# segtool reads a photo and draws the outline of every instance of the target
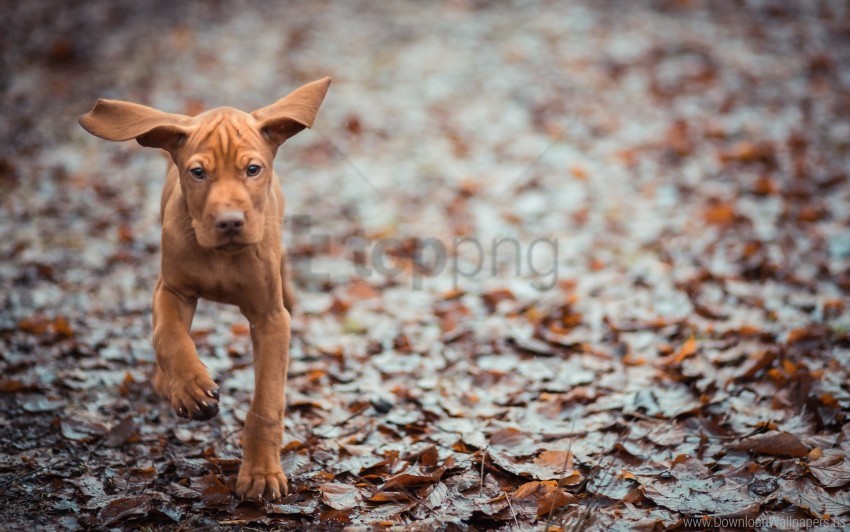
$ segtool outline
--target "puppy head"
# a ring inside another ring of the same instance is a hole
[[[249,113],[226,107],[211,110],[194,117],[168,113],[133,103],[100,99],[93,109],[78,119],[83,128],[94,135],[112,141],[135,140],[143,146],[160,148],[169,152],[179,172],[180,186],[192,219],[192,225],[198,242],[202,247],[227,251],[237,250],[262,241],[266,222],[266,206],[272,194],[273,178],[273,161],[278,147],[290,137],[312,125],[331,82],[329,77],[303,86],[271,105]]]

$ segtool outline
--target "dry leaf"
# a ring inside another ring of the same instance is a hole
[[[763,454],[775,456],[782,456],[803,457],[807,455],[809,450],[800,440],[797,436],[786,432],[771,431],[766,433],[754,435],[743,439],[733,446],[734,448],[749,451],[758,454]]]

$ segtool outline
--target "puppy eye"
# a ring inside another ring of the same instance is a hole
[[[258,165],[254,164],[247,166],[247,174],[249,177],[253,177],[257,176],[260,172],[262,168]]]
[[[203,168],[199,167],[195,167],[191,169],[190,170],[190,174],[195,178],[201,180],[199,179],[204,179],[205,175],[205,172]]]

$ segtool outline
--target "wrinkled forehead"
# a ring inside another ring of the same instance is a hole
[[[243,159],[257,158],[261,159],[269,155],[269,149],[257,127],[255,119],[249,114],[235,109],[222,107],[208,111],[196,117],[197,126],[186,141],[191,150],[190,159],[200,159],[208,167],[231,164],[244,165]]]

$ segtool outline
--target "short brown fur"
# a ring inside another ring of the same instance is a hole
[[[251,323],[256,389],[246,420],[243,441],[243,459],[235,488],[240,497],[276,499],[289,490],[280,462],[290,331],[290,314],[294,301],[280,232],[286,204],[272,163],[280,144],[305,128],[311,127],[331,81],[328,77],[303,86],[277,102],[250,114],[224,106],[193,117],[167,113],[129,102],[99,100],[90,112],[80,117],[80,124],[89,132],[106,140],[121,141],[135,139],[140,145],[164,149],[171,155],[161,202],[162,238],[161,272],[153,294],[153,340],[157,361],[153,386],[183,418],[208,419],[218,414],[218,388],[200,360],[189,334],[198,298],[236,305]],[[200,167],[202,175],[192,175]]]

